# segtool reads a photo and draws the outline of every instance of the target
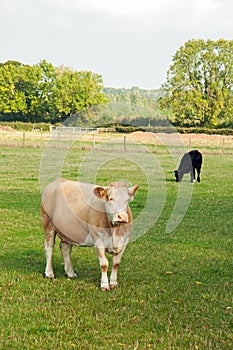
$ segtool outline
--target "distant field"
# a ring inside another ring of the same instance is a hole
[[[65,278],[59,244],[55,246],[54,267],[56,278],[52,281],[43,278],[45,261],[44,252],[44,239],[40,219],[40,188],[41,158],[46,140],[37,141],[32,137],[32,143],[39,142],[37,148],[19,147],[18,140],[9,147],[1,147],[0,154],[1,171],[0,176],[0,216],[1,220],[0,241],[0,303],[1,307],[0,348],[5,350],[96,349],[117,349],[231,350],[233,342],[233,246],[232,223],[233,204],[232,189],[233,159],[231,154],[221,152],[221,141],[218,149],[206,148],[193,140],[193,145],[205,152],[200,184],[190,184],[187,175],[184,180],[185,188],[192,188],[192,197],[184,219],[171,234],[165,233],[168,220],[172,213],[177,197],[178,185],[174,180],[174,163],[169,154],[165,152],[158,152],[156,158],[162,169],[165,178],[155,174],[155,195],[161,196],[161,188],[165,189],[165,203],[158,219],[145,235],[128,245],[124,254],[119,272],[119,287],[109,292],[102,292],[99,288],[100,273],[95,250],[88,248],[73,248],[73,264],[78,276],[75,280]],[[139,184],[140,188],[131,205],[135,219],[142,212],[147,200],[148,190],[147,180],[142,168],[136,165],[136,159],[142,159],[138,153],[132,154],[135,164],[124,159],[119,162],[106,162],[96,172],[96,181],[101,184],[105,184],[116,178],[126,179],[131,182]],[[87,154],[87,149],[74,146],[66,155],[62,167],[62,176],[75,179],[85,168],[79,167]],[[141,226],[148,224],[141,219]],[[153,207],[151,214],[158,209]]]

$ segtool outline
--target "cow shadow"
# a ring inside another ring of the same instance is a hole
[[[174,179],[172,178],[166,178],[165,181],[168,182],[176,182],[175,177]]]
[[[43,249],[24,249],[22,250],[14,250],[2,253],[0,256],[0,267],[2,271],[17,273],[20,275],[36,275],[44,277],[45,263],[45,255]],[[74,269],[78,276],[72,280],[76,281],[81,280],[79,281],[89,282],[95,285],[99,284],[100,273],[98,261],[95,250],[93,253],[93,257],[89,257],[87,260],[87,256],[92,254],[81,253],[86,248],[77,248],[73,250],[72,257],[72,261]],[[64,271],[64,266],[62,257],[58,248],[53,257],[53,266],[56,279],[67,278]],[[75,252],[76,249],[79,252]]]
[[[42,251],[30,249],[26,249],[22,250],[16,250],[18,251],[13,250],[6,252],[2,253],[0,257],[0,265],[2,270],[15,271],[16,271],[23,274],[30,273],[40,273],[38,272],[43,270],[42,269],[44,264],[43,259],[43,253],[40,252]]]

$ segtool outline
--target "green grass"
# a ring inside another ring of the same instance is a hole
[[[200,184],[194,184],[191,203],[182,222],[170,235],[165,233],[167,221],[171,214],[176,200],[178,184],[174,182],[173,170],[175,165],[167,154],[158,155],[158,161],[162,165],[166,181],[166,200],[163,211],[154,226],[143,236],[127,246],[119,272],[119,287],[109,292],[103,292],[99,289],[100,275],[97,257],[94,249],[86,248],[74,248],[72,256],[74,266],[78,274],[78,279],[70,280],[64,276],[62,260],[58,243],[54,253],[54,268],[56,277],[53,281],[43,278],[45,261],[44,252],[44,239],[40,219],[40,201],[39,172],[42,149],[7,149],[0,150],[1,177],[0,182],[0,215],[1,219],[0,240],[0,325],[0,348],[5,350],[12,349],[22,350],[77,349],[175,349],[204,349],[218,350],[232,349],[233,339],[233,321],[232,317],[233,303],[233,247],[232,224],[233,200],[232,193],[233,155],[204,155],[204,161]],[[107,184],[111,179],[126,178],[131,182],[140,184],[140,188],[131,207],[136,218],[146,203],[147,187],[144,173],[138,166],[122,159],[118,162],[108,162],[99,169],[97,175],[98,183]],[[64,176],[76,179],[84,151],[71,150],[67,155],[62,171]],[[183,180],[188,182],[188,176]],[[158,192],[160,188],[158,177]]]

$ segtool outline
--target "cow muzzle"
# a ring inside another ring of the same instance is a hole
[[[114,214],[113,220],[113,224],[128,223],[128,214],[123,212],[119,213],[118,212],[115,216]]]

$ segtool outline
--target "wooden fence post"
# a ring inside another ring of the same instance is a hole
[[[191,149],[192,145],[192,141],[190,136],[189,138],[189,149]]]
[[[23,148],[25,148],[25,139],[26,137],[25,132],[23,132]]]
[[[124,136],[124,150],[126,153],[126,136]]]
[[[60,148],[60,134],[58,131],[57,138],[58,136],[57,141],[57,148]]]

